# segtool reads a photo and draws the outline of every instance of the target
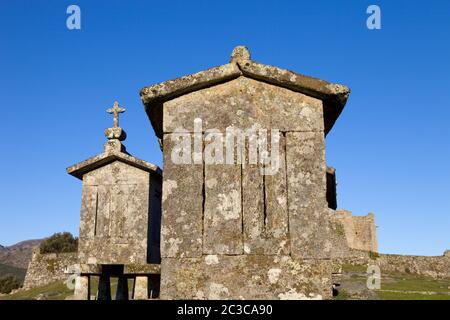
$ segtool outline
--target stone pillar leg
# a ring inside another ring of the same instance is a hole
[[[134,289],[134,295],[133,295],[135,300],[147,300],[148,298],[148,277],[146,276],[136,276],[135,280]]]
[[[74,297],[75,300],[89,300],[90,298],[90,293],[89,286],[90,288],[89,276],[77,276],[75,280],[75,284]]]
[[[115,300],[128,300],[129,295],[128,288],[128,279],[124,276],[120,276],[118,279],[117,289],[116,296]]]
[[[105,275],[103,274],[99,277],[98,292],[98,300],[111,300],[111,296],[110,279],[109,275]]]

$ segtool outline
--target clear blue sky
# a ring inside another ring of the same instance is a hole
[[[450,246],[450,107],[450,1],[362,1],[172,1],[165,4],[161,1],[48,1],[0,0],[0,93],[2,142],[0,164],[0,244],[9,245],[24,239],[44,237],[63,229],[78,234],[81,182],[65,173],[66,167],[101,152],[104,141],[103,130],[112,123],[105,111],[117,99],[127,110],[120,123],[129,135],[125,145],[133,155],[160,165],[162,157],[139,97],[139,90],[145,86],[226,63],[234,46],[243,44],[249,47],[255,60],[350,86],[352,93],[344,111],[327,140],[327,163],[337,168],[339,206],[360,215],[375,212],[381,251],[389,253],[439,255]],[[371,31],[366,28],[366,9],[369,4],[378,4],[382,11],[382,30]],[[72,3],[81,7],[81,30],[66,29],[66,9]]]

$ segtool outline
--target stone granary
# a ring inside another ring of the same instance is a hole
[[[247,48],[241,46],[234,48],[230,63],[142,89],[141,98],[163,152],[164,164],[161,234],[161,299],[311,299],[330,298],[332,293],[332,260],[336,243],[343,243],[335,229],[331,217],[336,209],[334,171],[327,168],[325,157],[325,139],[343,109],[350,91],[347,87],[298,74],[293,72],[253,61]]]
[[[122,142],[126,137],[125,131],[119,127],[119,113],[126,111],[115,102],[113,108],[106,110],[114,115],[114,126],[105,130],[105,134],[108,139],[101,154],[69,167],[67,172],[83,181],[78,256],[80,267],[80,276],[76,278],[75,295],[77,299],[88,299],[91,295],[89,291],[91,276],[99,276],[98,299],[111,300],[110,277],[118,277],[118,285],[116,299],[128,299],[128,279],[134,279],[133,297],[137,299],[145,299],[158,294],[159,284],[161,192],[161,171],[157,166],[131,156],[126,150]]]

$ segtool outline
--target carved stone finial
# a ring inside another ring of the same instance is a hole
[[[231,55],[231,62],[240,62],[247,61],[251,59],[250,53],[247,47],[243,46],[238,46],[234,48]]]
[[[119,114],[125,112],[125,108],[121,108],[116,100],[113,106],[114,107],[107,109],[107,113],[113,114],[113,127],[105,129],[105,135],[108,140],[104,147],[105,152],[125,152],[125,146],[120,142],[126,139],[126,134],[124,130],[119,127]]]

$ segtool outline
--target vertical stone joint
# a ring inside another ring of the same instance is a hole
[[[262,175],[262,189],[263,201],[263,222],[262,220],[263,228],[263,235],[266,236],[267,236],[267,219],[268,221],[267,212],[267,204],[266,185],[266,180],[265,175],[266,174]]]

